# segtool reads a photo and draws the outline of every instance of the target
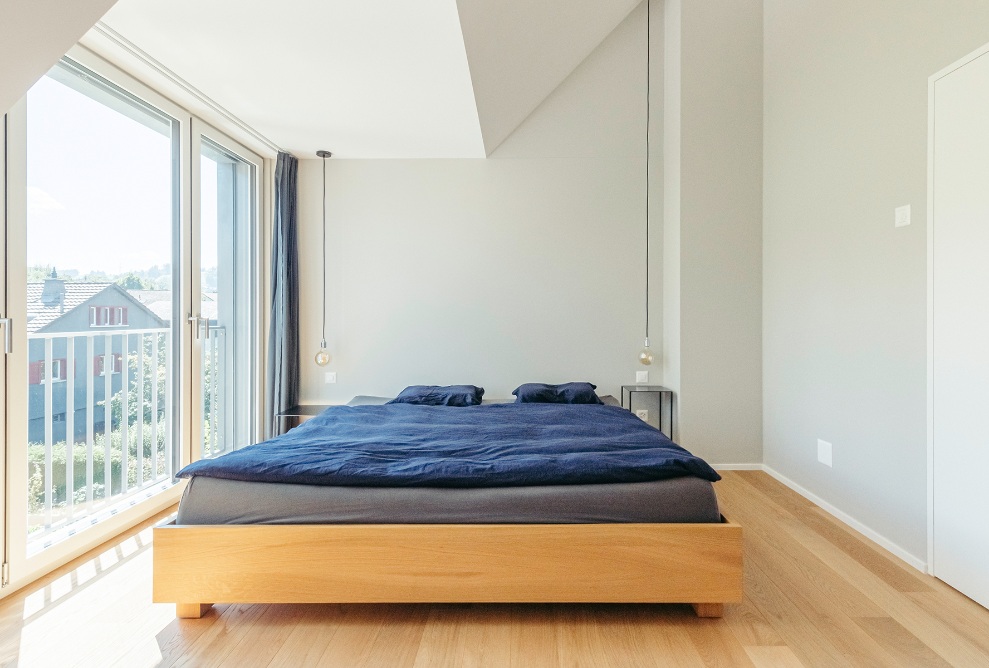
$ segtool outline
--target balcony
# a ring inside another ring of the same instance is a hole
[[[173,384],[172,335],[169,328],[125,328],[29,334],[28,434],[29,438],[28,477],[28,549],[31,555],[119,511],[171,486],[179,461],[174,430],[176,392]],[[202,431],[201,456],[212,457],[231,450],[232,411],[226,410],[229,398],[225,396],[227,334],[225,328],[211,325],[209,338],[202,341]]]

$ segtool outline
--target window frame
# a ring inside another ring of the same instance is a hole
[[[273,184],[275,148],[257,139],[261,136],[210,101],[142,53],[121,42],[106,41],[107,35],[97,29],[89,32],[65,56],[179,122],[174,139],[179,152],[172,176],[178,185],[174,205],[180,219],[174,241],[183,251],[180,262],[172,265],[181,276],[173,307],[174,321],[191,312],[190,216],[194,205],[190,173],[198,154],[190,150],[194,121],[210,121],[263,158],[258,170],[256,231],[259,258],[270,255],[273,212]],[[16,444],[27,442],[27,419],[7,422],[0,431],[0,472],[7,483],[5,494],[0,494],[0,546],[9,568],[11,588],[21,587],[98,545],[135,523],[176,503],[183,487],[177,485],[111,516],[99,518],[98,524],[27,558],[25,523],[11,518],[26,518],[27,452]],[[17,250],[26,244],[26,226],[17,222],[26,220],[26,110],[23,102],[16,104],[2,117],[6,154],[0,162],[0,194],[5,205],[4,230],[14,257],[0,273],[0,305],[4,314],[20,326],[12,328],[14,356],[0,356],[0,372],[10,384],[0,384],[0,397],[7,415],[27,414],[27,393],[13,384],[15,378],[27,379],[26,305],[5,297],[26,290],[23,258],[17,258]],[[178,324],[174,338],[176,371],[173,388],[172,404],[178,412],[175,451],[179,453],[179,464],[189,463],[194,449],[191,434],[191,392],[180,392],[181,387],[191,387],[191,328]],[[265,350],[268,314],[265,304],[272,282],[267,262],[259,262],[254,299],[258,306],[258,350]],[[264,379],[265,368],[258,357],[255,396],[257,438],[263,435]]]

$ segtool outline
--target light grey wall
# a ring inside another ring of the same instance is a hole
[[[4,113],[26,93],[28,89],[64,55],[112,6],[116,0],[76,0],[69,2],[54,0],[5,0],[0,7],[0,103],[0,114]]]
[[[668,0],[666,7],[666,159],[664,283],[665,370],[667,383],[679,393],[679,442],[715,464],[757,463],[762,460],[761,311],[762,271],[762,0]]]
[[[327,164],[328,276],[327,337],[334,360],[328,368],[339,373],[335,386],[323,383],[323,371],[310,361],[319,344],[321,284],[321,162],[307,159],[300,162],[300,255],[302,286],[302,401],[339,402],[358,394],[393,395],[410,383],[477,383],[492,397],[506,397],[520,382],[590,380],[604,393],[618,394],[620,384],[634,381],[644,321],[645,11],[635,10],[488,160],[332,161]],[[653,291],[653,318],[659,332],[662,303],[659,289]],[[653,263],[654,288],[660,285],[661,265]]]
[[[989,40],[989,3],[977,0],[891,0],[862,3],[851,0],[765,0],[764,269],[764,415],[766,464],[920,559],[926,558],[926,205],[927,77]],[[893,208],[910,203],[914,220],[909,227],[894,229]],[[817,463],[817,438],[833,443],[833,469]]]

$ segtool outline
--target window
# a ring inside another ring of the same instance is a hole
[[[46,366],[44,361],[37,361],[29,364],[29,384],[43,384],[49,376],[55,381],[62,381],[66,380],[65,370],[66,368],[65,364],[66,362],[65,358],[55,358],[51,362],[52,371],[50,375],[46,372]]]
[[[93,358],[94,362],[94,376],[101,376],[105,375],[106,369],[106,355],[98,355]],[[121,354],[113,353],[111,360],[111,373],[121,373],[123,369],[123,359]]]
[[[124,326],[128,325],[128,311],[127,307],[96,306],[90,306],[90,327],[101,327]]]

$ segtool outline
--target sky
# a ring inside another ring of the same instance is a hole
[[[111,275],[172,263],[172,211],[171,142],[168,137],[46,76],[28,94],[28,209],[27,266],[55,265],[56,269],[104,272]],[[204,267],[216,265],[216,164],[203,157],[202,214]]]

